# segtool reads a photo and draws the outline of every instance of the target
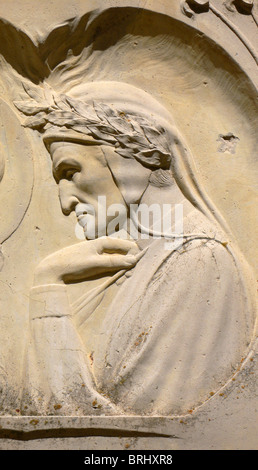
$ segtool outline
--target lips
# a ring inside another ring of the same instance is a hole
[[[93,206],[89,204],[84,203],[80,203],[75,207],[75,211],[78,222],[83,228],[85,231],[85,228],[90,219],[92,219],[92,217],[95,217],[95,211]]]
[[[87,224],[87,217],[85,216],[81,216],[77,218],[79,225],[83,227],[84,229]]]

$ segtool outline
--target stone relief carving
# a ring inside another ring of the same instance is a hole
[[[28,138],[21,130],[19,121],[13,112],[7,104],[1,100],[0,105],[1,133],[0,162],[0,194],[4,216],[2,216],[0,231],[0,243],[2,243],[16,231],[23,219],[30,202],[33,186],[33,171],[32,152]],[[21,167],[20,152],[21,146],[24,150],[23,164]],[[13,139],[14,131],[17,138]],[[24,188],[21,195],[21,185]],[[26,172],[26,178],[24,178],[24,172]],[[9,126],[5,125],[8,121]]]
[[[234,7],[241,13],[245,13],[249,14],[252,12],[254,4],[254,1],[252,0],[230,0],[229,2],[225,2],[226,7],[231,11],[235,11],[234,8]]]
[[[48,414],[57,402],[66,413],[87,413],[179,414],[200,404],[230,373],[232,365],[240,361],[252,336],[252,315],[241,277],[240,262],[222,232],[208,221],[211,208],[192,172],[190,152],[173,123],[173,119],[159,103],[143,91],[130,85],[117,82],[93,82],[73,88],[67,96],[53,96],[51,100],[15,102],[16,106],[29,117],[24,125],[41,131],[53,163],[53,174],[59,187],[59,197],[63,213],[67,215],[81,204],[92,205],[99,216],[98,196],[106,197],[108,204],[124,204],[127,213],[130,204],[162,204],[170,202],[184,205],[184,243],[167,251],[164,246],[165,233],[159,239],[149,238],[146,252],[141,253],[141,224],[136,241],[128,236],[129,219],[125,225],[126,239],[107,236],[106,228],[93,239],[67,247],[45,258],[36,269],[35,283],[31,293],[31,340],[27,357],[24,402],[27,394],[34,413]],[[70,306],[65,284],[93,278],[101,278],[108,273],[112,274],[97,287],[84,293]],[[220,220],[219,215],[213,209],[212,214]]]
[[[257,54],[256,50],[249,41],[246,37],[236,25],[224,13],[210,2],[205,0],[187,0],[182,3],[182,12],[187,16],[194,19],[195,14],[204,13],[210,10],[214,15],[218,17],[232,30],[245,46],[253,57],[257,64]],[[250,14],[257,26],[257,17],[253,13],[253,5],[254,5],[252,0],[230,0],[224,3],[226,10],[233,13],[238,12],[241,14]]]
[[[182,3],[182,9],[185,14],[192,17],[194,13],[193,12],[197,13],[201,13],[209,11],[209,8],[214,9],[214,7],[209,0],[184,0]],[[223,3],[229,11],[233,12],[236,10],[242,13],[247,14],[251,14],[253,9],[254,4],[254,0],[228,0]]]
[[[2,180],[4,173],[5,165],[5,161],[2,148],[1,147],[0,162],[0,181]]]
[[[207,12],[209,9],[209,0],[184,0],[182,3],[182,9],[183,13],[190,17],[193,17],[194,13],[200,13]]]
[[[23,415],[121,415],[166,416],[179,415],[199,407],[230,380],[252,348],[255,328],[255,315],[251,286],[252,276],[248,265],[236,243],[226,220],[206,192],[195,168],[195,156],[169,109],[152,94],[129,80],[89,79],[68,73],[71,58],[65,66],[65,80],[60,87],[50,75],[38,83],[20,78],[22,86],[13,101],[25,132],[29,129],[36,145],[43,142],[56,184],[63,217],[72,215],[83,229],[85,240],[77,240],[42,257],[35,268],[34,281],[29,294],[30,326],[24,361],[20,410]],[[183,207],[183,232],[166,231],[163,224],[146,228],[143,221],[132,219],[131,206],[145,205],[150,211],[154,204],[169,207],[168,219],[175,220],[176,207]],[[232,132],[223,132],[215,140],[219,154],[235,154],[240,138]],[[102,223],[100,197],[105,198],[106,207],[123,207],[123,225],[117,228],[117,212],[109,213]],[[188,1],[186,6],[197,12],[209,10],[210,2]],[[1,160],[0,179],[4,177],[4,159]],[[75,298],[70,291],[72,287],[77,288]]]

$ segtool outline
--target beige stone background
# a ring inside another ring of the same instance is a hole
[[[151,93],[172,112],[176,123],[192,151],[199,177],[207,193],[227,222],[250,266],[255,271],[257,264],[257,98],[255,89],[257,85],[257,64],[254,57],[257,40],[257,28],[258,6],[254,4],[253,15],[242,14],[234,8],[230,12],[221,0],[210,1],[215,10],[188,17],[182,13],[180,0],[141,1],[137,0],[74,1],[0,0],[0,18],[14,26],[12,52],[9,58],[15,70],[6,65],[6,33],[2,23],[0,45],[2,73],[0,80],[0,113],[1,151],[5,155],[6,169],[0,185],[1,210],[0,307],[0,359],[2,434],[0,448],[124,448],[127,444],[132,448],[257,448],[257,417],[254,412],[257,405],[254,382],[255,358],[248,359],[235,384],[230,385],[223,396],[212,397],[208,405],[196,414],[179,419],[145,424],[140,421],[102,424],[110,429],[109,433],[89,430],[101,428],[101,424],[93,421],[89,426],[68,419],[65,423],[54,418],[47,423],[19,418],[17,407],[22,376],[22,365],[28,325],[28,296],[35,266],[48,254],[75,241],[73,216],[64,217],[59,206],[57,188],[51,176],[51,163],[38,135],[21,127],[12,100],[21,93],[20,74],[30,76],[36,83],[45,73],[49,84],[65,92],[79,80],[113,80],[126,81]],[[219,151],[221,143],[218,136],[230,133],[237,137],[235,153]],[[73,73],[69,73],[66,62],[67,44],[79,60]],[[84,48],[78,46],[84,37],[85,14],[96,9],[88,29]],[[25,74],[23,53],[29,46],[30,52]],[[66,435],[60,431],[46,431],[64,427],[68,429]],[[25,431],[31,440],[19,441]]]

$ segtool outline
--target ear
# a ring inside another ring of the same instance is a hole
[[[150,169],[144,167],[143,165],[133,158],[126,158],[116,153],[115,149],[110,146],[101,146],[102,150],[104,154],[107,164],[120,191],[127,205],[132,204],[139,203],[139,202],[149,183],[149,178],[151,173]]]

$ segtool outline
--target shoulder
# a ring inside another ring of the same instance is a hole
[[[177,278],[185,277],[186,271],[193,279],[201,276],[205,283],[205,276],[217,278],[230,279],[230,277],[239,275],[238,274],[237,264],[233,253],[227,243],[220,242],[213,239],[199,238],[188,240],[169,254],[165,262],[167,266],[166,271],[177,275]]]
[[[191,257],[196,255],[196,253],[199,253],[206,258],[209,258],[214,256],[231,259],[232,255],[227,242],[223,242],[215,239],[203,236],[199,238],[197,237],[186,239],[178,249],[178,253],[187,255]]]

